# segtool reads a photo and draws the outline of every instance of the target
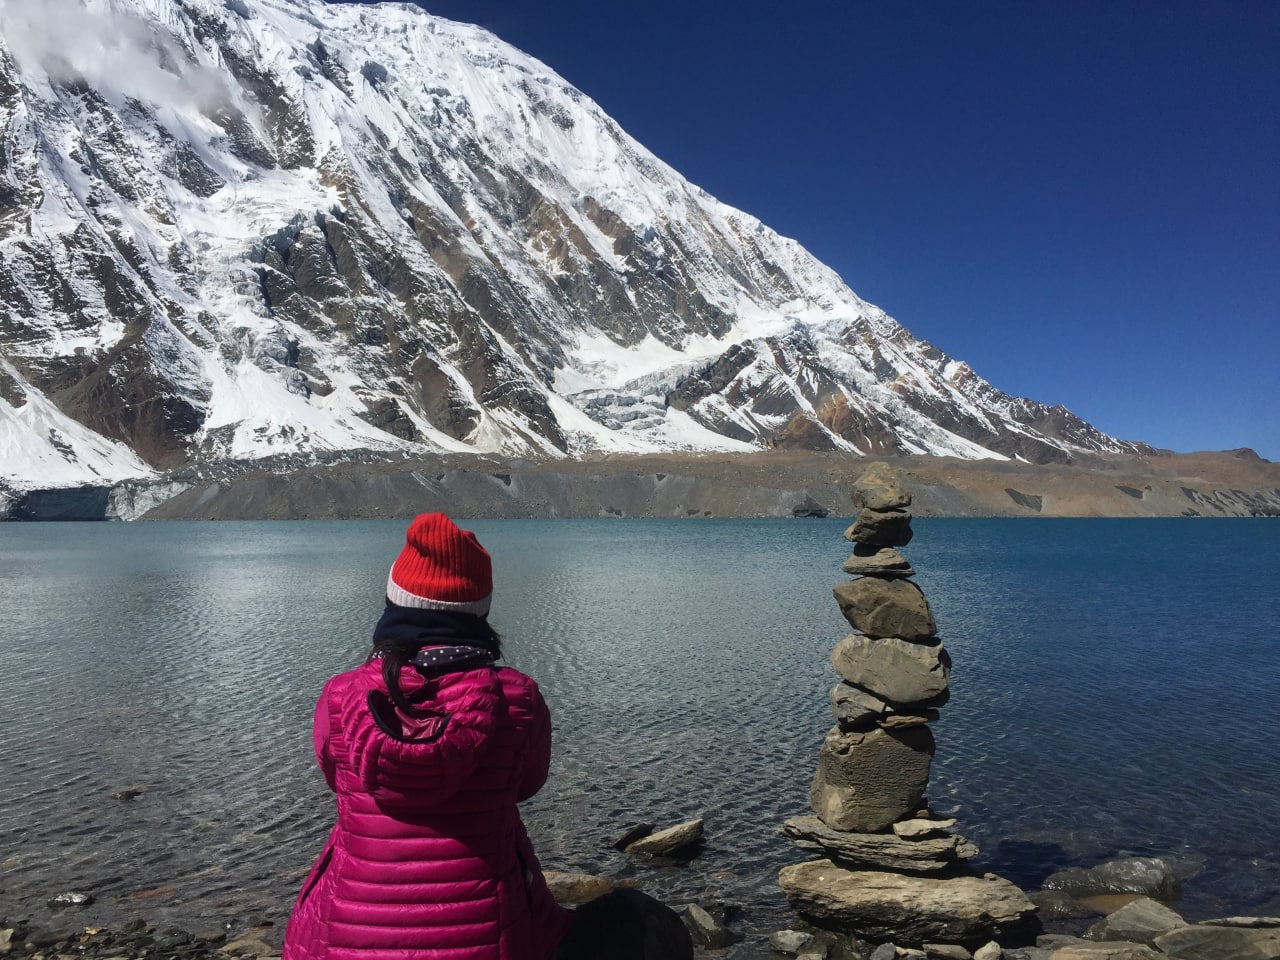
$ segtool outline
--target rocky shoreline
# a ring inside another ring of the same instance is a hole
[[[752,904],[673,904],[692,933],[698,957],[743,960],[790,957],[800,960],[1219,960],[1277,960],[1280,956],[1280,917],[1223,917],[1189,924],[1168,904],[1176,902],[1180,890],[1171,862],[1156,857],[1116,859],[1090,868],[1068,868],[1051,875],[1031,897],[1038,909],[1038,920],[1012,933],[965,944],[922,941],[911,935],[901,908],[885,907],[886,935],[873,940],[826,929],[801,919],[767,935],[744,935],[740,927]],[[68,891],[50,899],[52,918],[39,922],[0,916],[0,955],[17,960],[272,960],[280,956],[286,917],[248,917],[233,921],[208,918],[186,923],[134,917],[109,926],[85,922],[93,895]],[[549,873],[548,878],[559,901],[576,906],[619,885],[612,880],[587,875]]]
[[[847,477],[865,468],[867,460],[842,454],[768,450],[750,454],[604,456],[577,460],[509,460],[480,456],[447,456],[410,460],[369,459],[322,463],[283,460],[189,468],[154,480],[85,488],[6,490],[0,481],[0,520],[274,519],[402,518],[429,509],[469,518],[613,517],[617,518],[800,517],[847,513]],[[911,456],[890,459],[912,491],[917,517],[1221,517],[1280,516],[1280,466],[1247,451],[1182,454],[1155,451],[1149,454],[1100,456],[1053,464]]]

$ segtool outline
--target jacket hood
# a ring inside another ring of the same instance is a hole
[[[404,706],[393,703],[381,679],[381,663],[374,661],[361,669],[371,672],[366,695],[350,697],[343,706],[343,728],[349,732],[352,763],[365,788],[383,810],[428,809],[446,802],[469,779],[489,747],[505,697],[497,669],[483,668],[424,677],[411,667],[401,671],[402,692],[410,702]]]

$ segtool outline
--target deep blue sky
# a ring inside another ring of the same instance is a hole
[[[573,0],[422,0],[430,13],[479,24],[542,61],[594,99],[632,135],[696,184],[798,241],[842,275],[856,292],[1009,393],[1062,404],[1110,434],[1181,451],[1249,447],[1280,461],[1280,7],[1278,0],[932,2],[648,0],[644,3]]]

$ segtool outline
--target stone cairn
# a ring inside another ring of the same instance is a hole
[[[851,488],[859,514],[844,535],[855,547],[842,569],[855,577],[833,588],[841,613],[856,632],[837,642],[830,659],[841,680],[830,693],[834,723],[822,745],[809,797],[815,815],[790,818],[783,830],[799,848],[820,853],[824,858],[783,868],[778,881],[794,910],[817,926],[878,942],[912,945],[940,943],[972,945],[1025,925],[1036,909],[1021,890],[1005,879],[970,875],[964,864],[978,850],[951,830],[956,820],[932,818],[924,798],[935,747],[930,725],[949,696],[950,659],[937,635],[934,618],[910,564],[897,549],[911,542],[910,495],[889,465],[877,462]]]

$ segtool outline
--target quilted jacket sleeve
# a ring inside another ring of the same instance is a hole
[[[534,796],[546,782],[551,758],[552,730],[550,712],[536,684],[530,681],[532,690],[531,719],[524,758],[522,774],[517,793],[517,800],[522,801]]]
[[[331,692],[332,680],[325,685],[316,706],[313,721],[313,745],[318,762],[330,790],[336,790],[336,766],[330,748],[330,732],[331,716],[329,700]]]

